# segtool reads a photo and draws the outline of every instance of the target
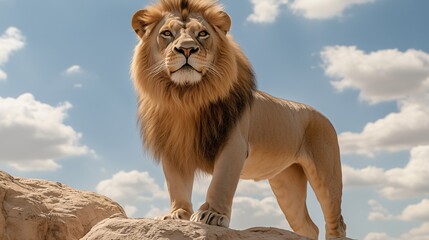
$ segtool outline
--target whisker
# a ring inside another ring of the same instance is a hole
[[[166,65],[164,61],[165,60],[161,60],[159,61],[152,66],[149,72],[150,75],[153,76],[157,75],[158,74],[164,70],[166,69]]]
[[[215,66],[211,63],[210,63],[206,65],[206,67],[208,71],[209,72],[216,76],[217,77],[221,77],[221,74],[220,73]]]

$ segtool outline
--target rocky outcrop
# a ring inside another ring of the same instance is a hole
[[[90,192],[78,191],[60,183],[43,180],[18,178],[13,177],[4,172],[0,171],[0,240],[129,240],[164,239],[183,240],[214,240],[218,239],[227,240],[238,240],[242,239],[251,240],[273,240],[306,239],[288,231],[274,228],[253,228],[241,231],[220,227],[203,225],[187,221],[169,220],[135,219],[127,218],[121,206],[106,197]]]
[[[81,240],[144,240],[148,239],[161,240],[171,239],[176,240],[238,240],[242,239],[251,240],[302,240],[307,239],[288,231],[275,228],[266,228],[262,227],[252,228],[241,231],[220,227],[203,225],[187,221],[171,220],[134,219],[130,219],[119,217],[111,217],[113,218],[103,220],[93,227],[90,232],[85,235]]]
[[[88,192],[78,191],[60,183],[33,179],[15,178],[4,172],[0,171],[0,239],[5,240],[75,240],[79,239],[87,233],[98,222],[115,214],[125,217],[125,213],[121,206],[106,197],[94,193]]]

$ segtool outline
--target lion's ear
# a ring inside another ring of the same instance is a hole
[[[148,10],[142,9],[138,11],[133,15],[131,24],[133,29],[140,38],[142,38],[145,33],[145,28],[147,25],[144,20]]]
[[[219,18],[217,22],[217,27],[219,27],[225,34],[229,32],[231,25],[231,19],[229,15],[225,12],[221,11],[218,16],[219,16]]]

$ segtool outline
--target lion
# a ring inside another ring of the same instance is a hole
[[[341,215],[342,175],[337,135],[330,121],[316,110],[308,105],[277,98],[256,89],[254,73],[248,60],[230,35],[231,19],[218,2],[210,0],[161,0],[136,12],[132,18],[132,27],[138,36],[139,42],[135,48],[131,66],[131,74],[138,99],[138,118],[144,145],[162,165],[170,198],[170,212],[159,219],[182,219],[210,225],[229,227],[233,199],[239,179],[268,180],[280,207],[293,230],[303,236],[317,240],[319,230],[309,216],[306,204],[307,180],[314,191],[321,206],[326,224],[326,238],[345,238],[346,226]],[[194,213],[191,199],[194,177],[199,171],[212,175],[205,202]]]

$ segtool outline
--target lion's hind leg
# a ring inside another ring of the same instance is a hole
[[[346,239],[346,226],[343,220],[341,213],[342,183],[341,163],[337,138],[335,131],[330,123],[325,119],[314,123],[307,129],[305,139],[305,145],[299,159],[299,161],[316,196],[321,206],[325,218],[326,239]]]
[[[270,185],[277,199],[279,205],[294,232],[303,236],[313,239],[317,239],[319,230],[310,217],[308,213],[306,204],[307,188],[307,179],[302,169],[298,164],[294,164],[275,176],[274,178],[269,179]]]
[[[324,216],[325,221],[326,239],[345,239],[346,230],[346,226],[343,220],[341,213],[341,190],[342,192],[341,178],[338,178],[335,173],[317,174],[321,172],[324,172],[324,170],[316,168],[314,164],[309,164],[309,166],[304,167],[309,180],[311,186],[321,206]]]

